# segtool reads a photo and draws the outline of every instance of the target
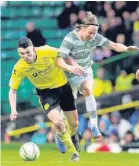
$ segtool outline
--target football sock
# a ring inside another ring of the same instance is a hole
[[[75,148],[73,144],[70,136],[67,130],[63,133],[59,132],[56,132],[57,135],[64,144],[66,147],[68,152],[73,153],[77,153],[78,155],[78,153]]]
[[[97,122],[97,115],[96,108],[97,110],[96,103],[95,99],[93,95],[91,95],[86,97],[85,98],[86,108],[88,113],[91,125],[91,129],[93,126],[96,126],[98,129],[97,125],[98,127]]]

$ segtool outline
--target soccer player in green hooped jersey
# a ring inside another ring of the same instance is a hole
[[[29,79],[32,84],[36,87],[37,94],[39,97],[42,106],[45,113],[51,122],[55,125],[56,129],[56,133],[59,138],[66,146],[68,151],[72,153],[71,160],[75,161],[79,160],[79,155],[75,148],[73,144],[69,133],[66,128],[58,108],[60,107],[64,111],[70,126],[70,131],[75,133],[77,128],[78,117],[71,88],[64,73],[62,69],[66,70],[75,74],[82,74],[82,71],[78,70],[78,69],[66,64],[67,63],[61,61],[61,70],[57,65],[58,54],[57,49],[53,48],[46,45],[41,47],[34,47],[31,40],[26,37],[24,37],[19,40],[17,49],[18,53],[21,58],[15,65],[13,69],[12,75],[9,84],[10,88],[9,93],[9,101],[11,109],[11,114],[10,116],[11,120],[15,120],[17,118],[16,101],[16,92],[21,82],[25,77]]]
[[[79,22],[75,25],[75,30],[72,31],[67,34],[64,39],[62,43],[60,48],[59,55],[60,56],[65,59],[66,62],[71,65],[81,68],[81,67],[84,69],[85,73],[84,75],[78,75],[78,76],[73,73],[66,72],[66,75],[73,91],[75,98],[77,97],[77,93],[78,91],[84,95],[86,105],[86,109],[89,115],[92,135],[95,139],[101,136],[101,134],[98,128],[97,121],[97,107],[95,99],[92,93],[93,81],[93,77],[91,55],[92,54],[94,49],[99,46],[108,48],[114,50],[118,52],[133,51],[139,51],[139,49],[135,46],[130,46],[128,47],[124,45],[119,43],[115,43],[109,40],[100,34],[99,35],[98,30],[99,26],[97,17],[90,12],[86,12],[86,16]]]

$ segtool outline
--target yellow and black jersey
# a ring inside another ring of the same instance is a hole
[[[66,78],[63,70],[58,67],[57,68],[56,61],[58,53],[58,52],[55,48],[45,45],[46,46],[36,47],[35,49],[37,57],[36,61],[35,62],[31,64],[27,64],[23,59],[20,59],[15,65],[13,69],[12,75],[10,81],[9,86],[14,89],[18,89],[19,86],[22,80],[26,77],[27,77],[36,88],[40,89],[44,89],[49,88],[51,89],[59,87],[67,83],[67,78]]]

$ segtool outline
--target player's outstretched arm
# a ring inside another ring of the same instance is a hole
[[[11,109],[11,112],[10,117],[11,121],[16,120],[17,116],[16,103],[16,90],[11,88],[10,87],[9,94],[9,101]]]
[[[64,70],[77,75],[83,75],[84,73],[83,68],[81,68],[74,66],[70,65],[63,60],[63,58],[59,57],[57,58],[57,62],[56,62],[58,67],[59,67]]]
[[[108,48],[109,48],[115,51],[119,52],[132,51],[139,51],[139,48],[135,46],[128,46],[128,47],[123,44],[119,43],[110,42],[109,46],[108,44]]]
[[[136,78],[139,82],[139,68],[136,72]]]

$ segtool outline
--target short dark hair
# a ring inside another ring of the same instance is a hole
[[[32,41],[28,38],[26,37],[22,37],[18,42],[18,48],[27,48],[28,46],[32,46],[33,45]]]

